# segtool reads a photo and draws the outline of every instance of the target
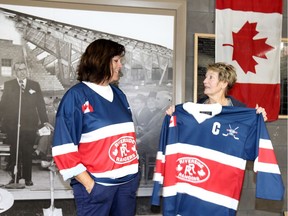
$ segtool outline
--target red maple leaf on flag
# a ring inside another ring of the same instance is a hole
[[[223,46],[231,46],[234,48],[233,53],[232,60],[236,60],[237,61],[239,65],[245,73],[251,72],[256,74],[255,66],[258,64],[253,57],[254,56],[262,58],[267,59],[266,54],[266,53],[275,48],[265,43],[267,39],[268,38],[254,39],[256,40],[252,39],[259,33],[256,29],[256,27],[257,23],[250,23],[247,21],[237,33],[233,32],[232,33],[233,41],[233,45],[229,44],[223,44]]]

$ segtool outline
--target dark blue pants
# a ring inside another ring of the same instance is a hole
[[[139,184],[139,173],[134,179],[127,183],[119,185],[113,186],[104,186],[96,183],[90,194],[89,195],[84,186],[80,183],[72,184],[77,211],[77,216],[134,216],[136,211],[136,194]]]

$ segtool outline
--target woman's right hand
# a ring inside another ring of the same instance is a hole
[[[175,110],[175,107],[176,106],[172,105],[166,110],[166,114],[172,116],[172,114],[173,114]]]

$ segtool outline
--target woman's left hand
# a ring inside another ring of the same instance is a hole
[[[268,120],[266,110],[265,112],[265,108],[257,106],[259,105],[257,104],[256,103],[256,107],[255,110],[256,108],[256,113],[261,113],[263,117],[265,122]]]

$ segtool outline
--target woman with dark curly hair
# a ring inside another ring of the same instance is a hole
[[[98,39],[91,43],[86,49],[82,56],[78,69],[78,79],[80,82],[72,87],[67,91],[62,99],[57,112],[52,153],[57,166],[65,181],[70,179],[74,194],[78,216],[98,215],[121,216],[131,216],[135,215],[136,203],[136,193],[139,184],[138,163],[138,156],[136,148],[136,139],[131,110],[125,95],[119,88],[112,84],[118,81],[121,74],[122,65],[121,61],[125,53],[125,47],[122,45],[113,41],[104,39]]]

